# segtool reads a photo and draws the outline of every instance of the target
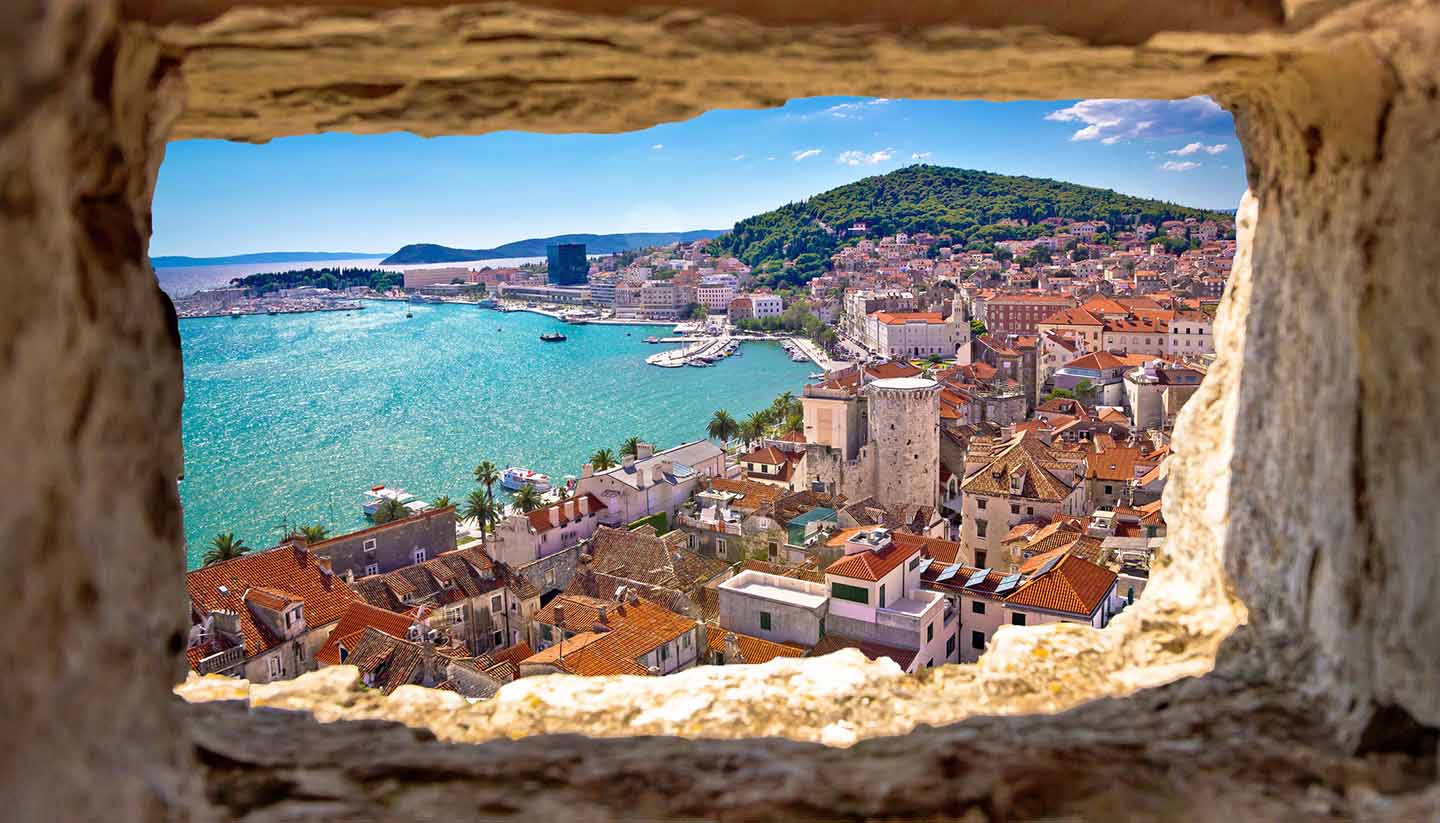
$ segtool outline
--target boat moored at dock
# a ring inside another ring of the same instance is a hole
[[[501,473],[500,482],[503,488],[513,491],[517,491],[527,486],[531,486],[538,492],[543,494],[551,489],[551,482],[547,475],[522,467],[508,467]]]

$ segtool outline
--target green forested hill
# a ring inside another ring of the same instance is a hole
[[[840,245],[840,233],[858,220],[867,223],[870,236],[922,231],[947,234],[963,245],[1007,239],[1027,239],[1047,232],[1040,226],[1019,227],[994,225],[1005,218],[1037,221],[1050,217],[1107,221],[1113,228],[1133,221],[1152,222],[1190,217],[1222,219],[1224,214],[1048,179],[1013,176],[918,164],[883,175],[867,178],[738,222],[732,231],[716,239],[713,249],[735,255],[753,267],[768,264],[767,269],[793,260],[808,275]]]

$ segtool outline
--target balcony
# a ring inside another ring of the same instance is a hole
[[[242,664],[244,660],[244,648],[241,644],[209,656],[200,660],[197,667],[199,674],[204,675],[214,673],[223,673]]]

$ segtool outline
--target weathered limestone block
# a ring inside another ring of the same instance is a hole
[[[0,6],[0,242],[10,253],[0,314],[0,446],[10,484],[0,502],[0,600],[8,619],[0,656],[17,664],[0,696],[8,728],[0,791],[15,819],[301,818],[413,818],[417,812],[557,818],[929,816],[1270,819],[1299,816],[1436,817],[1434,732],[1440,724],[1440,572],[1435,360],[1440,294],[1432,269],[1440,253],[1440,10],[1429,0],[1300,0],[1174,4],[925,2],[893,6],[717,0],[640,7],[618,0],[452,6],[430,0],[255,1],[17,0]],[[149,198],[167,137],[265,138],[323,130],[476,133],[500,129],[611,131],[644,127],[718,107],[775,105],[792,96],[841,93],[920,97],[1217,96],[1236,113],[1253,197],[1242,205],[1243,250],[1217,327],[1220,362],[1182,416],[1166,510],[1174,537],[1146,598],[1103,632],[1060,626],[1004,632],[982,664],[909,677],[843,656],[749,669],[703,670],[651,682],[528,679],[475,706],[410,688],[384,699],[341,668],[287,684],[187,683],[185,695],[249,699],[176,706],[166,691],[180,674],[184,632],[179,504],[181,386],[177,334],[145,261]],[[852,687],[829,701],[806,698],[822,674]],[[1055,710],[1133,689],[1059,715],[978,719],[972,715]],[[556,731],[746,740],[554,737]]]

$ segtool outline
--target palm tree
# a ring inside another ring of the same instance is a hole
[[[726,410],[720,409],[714,413],[707,427],[707,433],[709,437],[723,441],[727,448],[731,439],[738,433],[739,425]]]
[[[615,455],[613,451],[607,448],[601,448],[591,456],[590,461],[592,468],[596,471],[603,471],[615,467],[617,463]]]
[[[772,404],[773,406],[781,415],[788,414],[791,406],[795,399],[793,392],[787,391],[776,397]]]
[[[468,495],[461,514],[464,519],[474,519],[482,535],[482,545],[484,545],[484,537],[487,531],[493,531],[493,525],[499,521],[500,509],[493,499],[486,493],[477,489]]]
[[[532,484],[527,484],[512,494],[512,505],[522,513],[531,512],[541,507],[541,496]]]
[[[637,457],[639,448],[641,442],[640,438],[636,436],[632,436],[625,440],[622,444],[619,451],[621,457]]]
[[[250,547],[246,546],[241,539],[235,537],[234,531],[218,534],[211,542],[211,546],[202,557],[202,564],[206,566],[237,558],[249,552]]]
[[[487,494],[493,499],[493,486],[499,479],[499,471],[495,464],[489,460],[483,460],[474,470],[475,481],[481,485],[485,486]]]
[[[409,515],[409,510],[399,501],[393,498],[385,498],[380,504],[372,519],[378,525],[405,518]]]
[[[441,495],[434,500],[431,505],[433,509],[443,509],[453,504],[453,501],[446,495]]]
[[[328,529],[323,524],[317,524],[299,527],[297,535],[305,540],[307,544],[319,543],[328,538]]]
[[[800,433],[804,431],[804,422],[803,413],[792,411],[785,419],[781,426],[781,434]]]
[[[764,417],[761,413],[757,412],[748,416],[739,426],[739,438],[748,446],[763,438],[767,425]]]

